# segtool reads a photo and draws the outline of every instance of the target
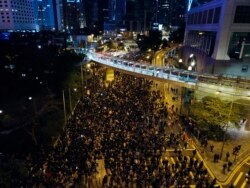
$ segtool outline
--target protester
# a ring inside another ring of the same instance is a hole
[[[102,68],[96,68],[95,75],[89,83],[88,88],[90,91],[89,95],[84,95],[79,102],[75,109],[74,113],[68,121],[58,140],[56,147],[52,150],[47,151],[43,150],[37,155],[28,158],[28,166],[31,179],[30,186],[37,187],[150,187],[168,187],[172,186],[181,187],[183,186],[188,187],[192,184],[196,184],[197,187],[206,187],[212,183],[203,164],[196,159],[196,149],[191,157],[183,156],[180,146],[184,145],[183,149],[187,148],[187,140],[183,139],[184,132],[176,133],[170,133],[167,120],[168,112],[160,92],[155,91],[151,89],[152,82],[143,78],[138,78],[116,72],[114,81],[107,86],[105,86],[102,76]],[[162,157],[166,148],[175,148],[176,158],[176,163],[171,165],[167,158]],[[106,174],[101,181],[98,180],[97,175],[98,160],[104,160]]]

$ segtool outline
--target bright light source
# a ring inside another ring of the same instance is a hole
[[[87,67],[90,68],[91,66],[91,64],[87,64]]]
[[[192,67],[194,67],[196,63],[194,62],[196,61],[192,61],[191,64]]]
[[[4,113],[3,112],[3,110],[0,110],[0,114]]]
[[[33,100],[32,99],[31,95],[30,97],[28,97],[29,100]]]
[[[192,70],[192,66],[188,66],[188,70],[191,71]]]
[[[190,54],[190,56],[188,57],[193,58],[194,56],[194,54]]]
[[[36,46],[39,48],[37,49],[41,49],[42,48],[41,45]]]
[[[77,90],[77,88],[72,89],[76,92]]]
[[[178,62],[181,63],[184,61],[181,59],[180,58]]]

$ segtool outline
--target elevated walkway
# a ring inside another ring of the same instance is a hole
[[[114,68],[122,72],[129,74],[147,78],[163,82],[165,82],[177,85],[183,87],[193,89],[195,89],[196,83],[197,83],[198,75],[194,73],[191,74],[189,71],[182,70],[176,69],[164,69],[160,67],[143,64],[126,60],[116,59],[118,58],[103,55],[98,53],[88,52],[87,55],[88,59],[104,65],[108,67]]]

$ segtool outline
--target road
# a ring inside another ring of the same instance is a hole
[[[248,181],[247,183],[246,174],[249,172],[250,168],[250,157],[248,157],[240,164],[234,169],[233,170],[232,174],[231,174],[226,182],[222,184],[223,186],[221,187],[230,187],[231,183],[235,188],[250,188],[250,184]]]

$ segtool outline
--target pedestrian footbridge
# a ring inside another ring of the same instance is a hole
[[[118,70],[125,73],[134,75],[142,77],[146,77],[150,79],[159,80],[157,81],[172,83],[179,86],[194,89],[196,85],[198,78],[198,74],[196,73],[184,70],[177,69],[165,68],[154,66],[144,64],[127,60],[122,59],[97,53],[92,52],[88,52],[87,55],[88,59],[104,65]]]
[[[184,70],[172,68],[153,66],[148,64],[137,62],[132,61],[111,56],[99,53],[92,52],[88,52],[87,55],[89,61],[93,61],[115,69],[125,73],[154,80],[160,81],[164,83],[168,83],[182,87],[187,88],[193,89],[201,98],[208,95],[212,95],[220,93],[220,97],[226,100],[233,100],[230,98],[239,99],[245,99],[250,100],[250,80],[242,77],[232,75],[210,74],[205,73],[201,74],[195,72]]]

